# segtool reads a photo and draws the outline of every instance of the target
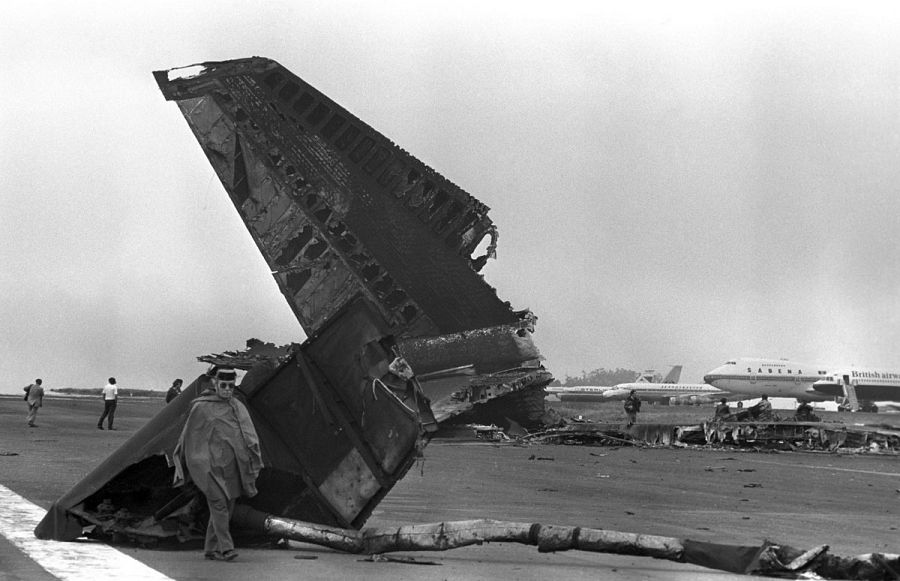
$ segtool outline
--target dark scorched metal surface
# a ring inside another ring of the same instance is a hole
[[[526,415],[542,408],[543,387],[552,379],[531,340],[535,317],[528,311],[514,312],[476,272],[494,252],[497,236],[486,207],[272,60],[253,58],[199,65],[175,74],[163,71],[154,74],[166,98],[176,101],[309,338],[286,358],[278,356],[251,367],[241,384],[242,395],[259,433],[265,466],[258,479],[259,495],[241,502],[256,510],[317,523],[359,528],[386,493],[409,469],[436,424],[427,396],[430,391],[441,420],[516,394],[531,405],[495,409],[499,414],[521,407]],[[195,487],[172,488],[172,452],[193,400],[203,389],[203,376],[54,505],[35,531],[37,537],[70,540],[86,533],[99,538],[153,544],[165,540],[202,539],[206,506]],[[397,355],[404,355],[419,379],[397,372]],[[471,257],[486,236],[491,240],[483,256]]]
[[[244,377],[239,390],[259,434],[264,466],[257,481],[258,496],[238,501],[253,508],[318,523],[359,528],[388,491],[407,472],[427,440],[425,432],[434,421],[426,401],[413,381],[405,381],[387,370],[394,357],[392,338],[384,333],[387,326],[362,297],[351,303],[317,334],[278,366],[256,366]],[[209,385],[209,378],[201,376],[53,506],[34,532],[40,539],[73,540],[84,533],[108,541],[128,540],[144,544],[202,539],[205,531],[205,500],[193,484],[174,489],[172,454],[194,399]]]
[[[153,73],[166,99],[176,102],[268,264],[275,279],[305,331],[311,336],[354,296],[363,295],[383,314],[428,397],[446,412],[438,415],[446,419],[495,397],[518,394],[519,422],[534,423],[543,411],[543,388],[553,377],[539,365],[540,356],[531,339],[535,318],[529,311],[514,311],[477,272],[496,251],[497,233],[485,205],[387,139],[312,86],[272,60],[256,57],[222,62],[213,62]],[[490,382],[495,373],[516,371],[528,381],[496,381],[497,390],[474,389],[471,381]],[[491,241],[482,256],[472,256],[481,243]],[[440,382],[433,383],[427,375],[442,371]],[[465,368],[462,374],[445,371]]]

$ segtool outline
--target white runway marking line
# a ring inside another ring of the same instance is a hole
[[[792,467],[837,471],[884,476],[893,477],[900,477],[900,473],[857,469],[818,465],[812,465],[796,464],[791,464]],[[760,464],[767,464],[771,465],[784,466],[784,463],[759,460],[746,460],[749,462]]]
[[[15,546],[47,571],[62,581],[94,581],[98,579],[125,579],[137,581],[173,581],[172,579],[111,547],[97,542],[64,542],[40,540],[34,536],[34,529],[46,514],[45,510],[0,484],[0,533]]]

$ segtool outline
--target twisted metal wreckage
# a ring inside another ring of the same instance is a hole
[[[356,554],[406,550],[441,550],[493,541],[535,544],[542,551],[576,549],[653,556],[732,571],[785,574],[816,569],[820,574],[862,578],[897,570],[898,555],[878,555],[844,559],[825,555],[826,546],[804,552],[781,546],[739,547],[573,527],[489,521],[472,521],[359,531],[381,499],[410,468],[440,422],[512,419],[527,427],[540,423],[545,387],[552,379],[531,339],[536,318],[528,311],[514,311],[477,273],[496,252],[497,232],[482,204],[274,61],[255,57],[153,73],[166,99],[176,102],[224,186],[309,339],[279,356],[212,355],[202,360],[247,368],[239,390],[258,431],[265,465],[257,481],[259,495],[241,501],[232,521],[237,542],[274,537],[308,541]],[[192,402],[210,381],[202,375],[122,446],[54,504],[34,532],[39,539],[73,540],[84,535],[107,541],[159,546],[197,541],[205,534],[205,503],[195,486],[172,487],[172,453]],[[472,256],[488,242],[483,255]]]
[[[552,380],[531,338],[536,319],[528,310],[514,311],[477,272],[496,253],[497,233],[485,205],[393,143],[308,84],[269,59],[250,58],[153,73],[165,98],[177,103],[309,339],[286,353],[267,357],[217,355],[202,359],[247,368],[240,390],[259,433],[266,467],[258,478],[259,494],[246,504],[257,510],[337,527],[360,528],[381,499],[409,469],[439,422],[501,414],[534,426],[543,412],[544,387]],[[203,510],[195,487],[172,488],[172,452],[193,400],[204,388],[208,379],[200,377],[115,453],[54,504],[35,532],[41,538],[74,539],[90,524],[90,535],[108,540],[129,539],[145,544],[202,537]]]
[[[708,421],[700,424],[682,425],[649,423],[635,425],[625,429],[619,423],[598,423],[583,421],[566,421],[561,425],[530,433],[520,438],[523,442],[536,443],[586,445],[687,446],[718,447],[832,452],[839,453],[900,454],[900,430],[884,427],[836,423],[785,421],[754,421],[734,422]]]

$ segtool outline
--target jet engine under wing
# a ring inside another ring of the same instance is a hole
[[[154,72],[166,100],[175,100],[264,256],[286,299],[310,337],[352,297],[361,293],[382,310],[398,338],[447,334],[469,329],[518,324],[521,319],[476,272],[496,246],[496,229],[487,215],[488,207],[396,145],[290,71],[270,59],[256,57]],[[472,254],[487,235],[492,241],[486,255],[472,259]]]

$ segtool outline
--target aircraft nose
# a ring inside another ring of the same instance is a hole
[[[706,373],[703,377],[704,382],[710,385],[715,386],[713,382],[723,379],[724,375],[723,374],[727,372],[723,367],[718,367],[713,369]]]

